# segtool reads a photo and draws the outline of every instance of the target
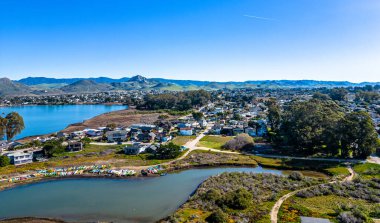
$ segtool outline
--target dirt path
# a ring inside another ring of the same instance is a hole
[[[278,221],[278,213],[281,207],[282,203],[290,197],[301,191],[305,190],[321,185],[321,184],[317,185],[313,185],[313,186],[297,190],[289,193],[281,197],[274,205],[271,210],[270,215],[271,223],[277,223]],[[356,174],[355,173],[351,167],[349,167],[347,168],[350,173],[350,175],[343,179],[341,182],[348,181],[352,181]],[[326,184],[332,184],[337,182],[339,181],[331,181]]]

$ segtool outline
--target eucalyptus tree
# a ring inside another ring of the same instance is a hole
[[[6,135],[7,140],[10,141],[25,128],[23,117],[16,112],[11,112],[4,117],[0,117],[0,138],[2,138]]]

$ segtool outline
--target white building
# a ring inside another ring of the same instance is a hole
[[[20,151],[16,151],[11,153],[6,154],[10,159],[12,164],[16,165],[20,165],[30,163],[34,162],[33,161],[33,152],[26,152]]]

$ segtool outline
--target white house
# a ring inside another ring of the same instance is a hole
[[[16,165],[20,165],[28,163],[32,163],[33,161],[33,152],[28,152],[17,151],[10,153],[6,154],[10,159],[12,164]]]

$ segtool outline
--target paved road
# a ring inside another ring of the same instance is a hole
[[[270,215],[271,223],[277,223],[278,221],[278,213],[283,202],[294,195],[301,191],[302,191],[324,184],[321,184],[317,185],[313,185],[313,186],[297,190],[289,193],[281,197],[274,205],[271,210]],[[348,171],[350,172],[350,175],[343,179],[341,182],[346,181],[352,181],[355,176],[355,173],[351,167],[348,167]],[[337,181],[332,181],[325,184],[331,184],[339,182]]]

